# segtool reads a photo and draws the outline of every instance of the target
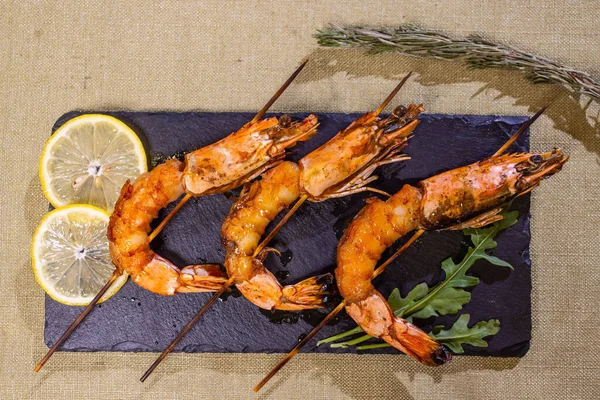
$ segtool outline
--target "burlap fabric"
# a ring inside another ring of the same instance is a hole
[[[600,75],[600,5],[590,1],[485,1],[472,6],[466,1],[382,1],[281,2],[277,5],[243,1],[97,1],[25,1],[3,1],[0,5],[0,60],[1,202],[2,238],[0,245],[0,399],[251,398],[347,399],[354,398],[473,398],[599,398],[599,307],[600,143],[598,123],[599,105],[555,87],[530,85],[518,72],[469,71],[456,63],[415,59],[394,55],[367,56],[358,51],[318,49],[311,34],[329,22],[374,24],[418,23],[459,36],[477,32]],[[100,353],[57,354],[38,375],[31,370],[47,349],[43,344],[44,296],[32,277],[29,254],[30,237],[47,208],[38,179],[38,157],[55,119],[71,109],[181,110],[256,110],[307,55],[312,60],[297,81],[272,108],[278,111],[362,111],[372,109],[409,69],[417,73],[398,96],[402,102],[423,102],[430,113],[531,114],[556,97],[553,107],[532,128],[532,148],[538,150],[561,146],[572,157],[562,172],[535,190],[532,201],[533,337],[530,353],[522,359],[457,357],[450,366],[431,370],[401,356],[299,355],[257,396],[251,389],[274,364],[279,355],[173,354],[144,385],[137,380],[156,354]]]

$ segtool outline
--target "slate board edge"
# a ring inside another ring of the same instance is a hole
[[[216,112],[194,111],[175,112],[165,111],[135,111],[125,110],[103,111],[89,111],[76,110],[65,113],[57,119],[52,129],[52,133],[63,123],[74,116],[84,113],[106,114],[108,115],[136,113],[157,115],[170,114],[224,114],[228,115],[251,114],[253,112]],[[435,119],[452,117],[453,118],[491,118],[514,119],[519,122],[523,121],[528,117],[524,116],[488,115],[465,114],[461,115],[433,114],[424,114],[423,117]],[[220,354],[231,353],[225,349],[213,348],[209,350],[203,349],[201,345],[188,345],[183,348],[175,351],[189,353],[200,352]],[[104,349],[82,348],[65,350],[75,352],[117,351],[140,352],[156,352],[152,350],[136,349],[124,350],[121,346],[122,343],[110,350]],[[517,353],[507,356],[510,357],[522,357],[527,353],[530,347],[530,338]],[[316,114],[328,115],[332,114],[359,115],[362,113],[323,113],[317,112]],[[247,354],[260,354],[264,353],[283,354],[279,352],[261,351],[263,352],[251,352]],[[345,349],[344,354],[352,353],[365,354],[374,354],[367,352],[363,352],[349,351]],[[471,356],[498,356],[493,354],[472,354]],[[530,215],[527,216],[527,232],[530,236],[529,225],[529,221]],[[304,112],[297,112],[290,115],[304,115],[309,114]],[[284,112],[269,113],[269,115],[280,115]],[[139,346],[144,346],[144,343],[134,342]],[[45,342],[48,347],[50,344],[45,336]],[[528,325],[531,326],[531,312]],[[47,295],[46,301],[52,301]],[[318,347],[315,353],[320,353]],[[503,358],[507,355],[501,355]],[[530,257],[528,262],[531,263]],[[529,304],[531,308],[531,300]],[[531,298],[531,292],[529,294]]]

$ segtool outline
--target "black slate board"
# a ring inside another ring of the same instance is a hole
[[[531,335],[531,282],[529,248],[529,196],[523,196],[512,204],[521,213],[518,223],[499,236],[495,254],[513,265],[514,271],[480,262],[471,269],[471,273],[480,277],[482,282],[472,290],[472,299],[462,311],[471,314],[471,323],[494,318],[501,320],[501,331],[490,340],[488,348],[467,347],[465,354],[495,356],[522,356],[528,351]],[[210,294],[180,294],[173,297],[163,297],[144,290],[129,281],[113,298],[96,308],[64,344],[61,351],[162,351],[208,298]],[[471,163],[493,154],[526,118],[505,116],[437,115],[424,115],[405,152],[412,157],[410,161],[380,168],[375,186],[391,193],[399,190],[403,182],[411,184],[442,171]],[[294,346],[299,336],[307,331],[325,315],[323,311],[289,313],[282,318],[292,323],[272,323],[273,315],[260,310],[242,297],[231,296],[214,306],[175,349],[181,352],[235,352],[262,353],[287,352]],[[266,264],[273,272],[288,271],[290,275],[282,282],[293,283],[307,277],[333,269],[337,241],[350,220],[363,206],[368,195],[356,195],[351,197],[304,205],[278,235],[274,244],[284,255],[280,260],[270,255]],[[188,151],[210,144],[237,129],[252,117],[253,113],[191,113],[107,112],[127,123],[143,137],[148,154],[155,158]],[[222,262],[224,253],[219,240],[220,226],[232,203],[227,193],[194,199],[181,210],[153,244],[156,250],[180,266],[205,262]],[[461,232],[428,232],[376,280],[375,284],[386,297],[394,287],[400,287],[403,295],[419,282],[435,283],[441,279],[440,262],[451,254],[459,260],[467,249]],[[317,137],[293,147],[289,158],[295,161],[325,142],[360,114],[317,114],[321,123]],[[46,296],[45,343],[50,346],[81,311],[80,307],[63,306]],[[318,339],[342,332],[356,326],[347,315],[343,314],[319,333]],[[353,353],[354,349],[332,349],[327,346],[316,347],[314,341],[303,351]],[[529,146],[527,133],[511,150],[525,151]],[[83,112],[70,112],[58,119],[53,131],[69,119]],[[449,316],[436,319],[435,324],[451,325],[458,316]],[[398,353],[393,348],[385,348],[361,353]],[[430,320],[420,322],[427,329],[432,327]],[[307,114],[295,114],[299,119]]]

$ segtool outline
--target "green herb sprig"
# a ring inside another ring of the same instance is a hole
[[[463,230],[463,234],[470,237],[472,243],[462,261],[457,264],[449,257],[442,262],[442,268],[445,273],[444,280],[431,288],[425,283],[418,284],[403,298],[397,288],[393,290],[388,299],[389,304],[397,317],[403,318],[411,322],[415,318],[421,319],[458,313],[471,298],[471,294],[464,289],[479,284],[479,278],[465,274],[476,261],[484,259],[495,265],[513,269],[510,264],[485,252],[497,247],[495,237],[502,231],[517,223],[518,211],[504,211],[502,220],[496,222],[491,226],[477,229],[469,228]],[[442,326],[436,326],[430,334],[435,339],[449,346],[451,350],[458,353],[462,353],[462,344],[469,344],[480,347],[486,347],[487,343],[482,338],[497,334],[501,323],[497,320],[483,321],[468,329],[469,314],[462,314],[450,330],[444,331]],[[360,344],[373,338],[366,334],[353,339],[341,342],[337,342],[347,337],[356,335],[364,332],[359,326],[340,334],[319,341],[318,345],[329,343],[332,348],[346,348]],[[373,344],[358,346],[357,351],[390,346],[386,343]]]
[[[584,72],[560,64],[550,59],[530,54],[509,46],[492,42],[474,34],[465,38],[454,38],[435,31],[424,29],[410,25],[402,25],[397,28],[373,28],[357,26],[331,26],[318,32],[315,36],[322,47],[354,47],[363,48],[376,53],[392,51],[412,56],[462,61],[472,68],[499,68],[518,69],[524,71],[529,79],[535,83],[555,83],[563,85],[579,93],[586,94],[600,101],[600,82]]]

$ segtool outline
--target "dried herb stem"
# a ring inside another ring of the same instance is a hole
[[[472,35],[465,38],[453,38],[438,32],[409,25],[402,25],[397,28],[372,28],[357,26],[331,26],[318,32],[315,36],[322,47],[352,47],[363,48],[376,53],[392,51],[407,55],[419,57],[431,57],[441,59],[462,61],[472,68],[494,68],[517,69],[524,71],[529,79],[535,83],[554,83],[563,85],[578,93],[586,94],[600,101],[600,83],[585,72],[568,67],[546,58],[527,53],[506,45],[494,43],[476,35]]]

